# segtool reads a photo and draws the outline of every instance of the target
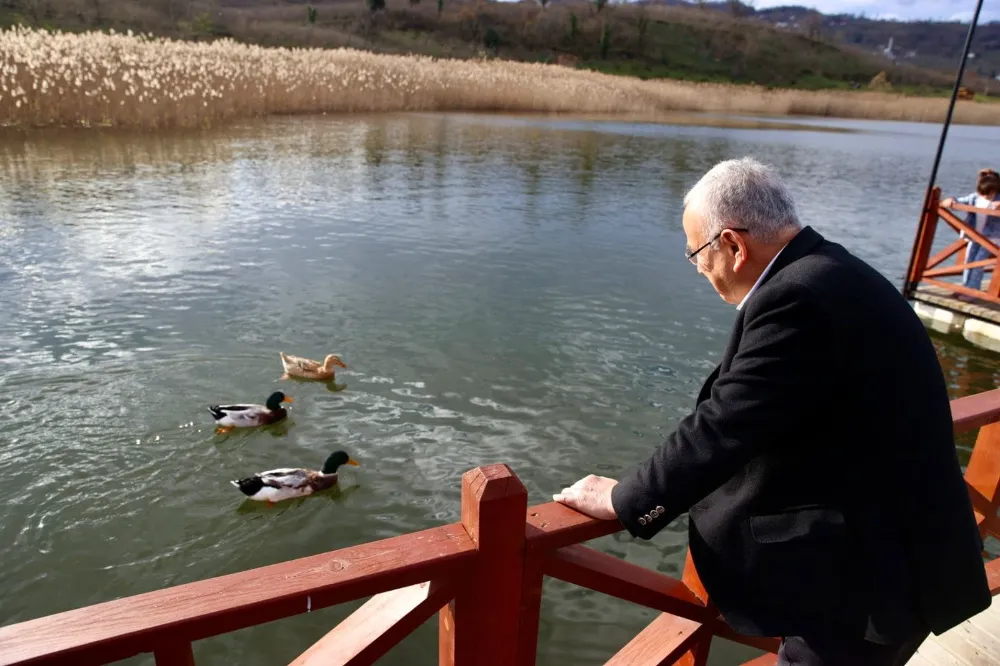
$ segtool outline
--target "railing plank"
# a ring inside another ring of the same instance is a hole
[[[0,628],[0,665],[107,663],[150,651],[174,640],[195,640],[337,604],[430,579],[460,574],[475,556],[475,546],[461,525],[449,525],[331,552],[169,588],[44,617]]]
[[[554,551],[545,560],[543,568],[546,575],[650,608],[700,622],[711,621],[715,616],[680,580],[628,562],[581,545],[573,545]]]
[[[1000,388],[956,399],[951,401],[951,409],[955,432],[960,433],[969,432],[990,424],[1000,422]]]
[[[699,640],[710,636],[700,623],[665,613],[660,615],[608,661],[604,666],[668,666],[673,664]]]
[[[448,580],[422,583],[377,594],[328,633],[293,662],[289,666],[366,666],[373,663],[434,614],[453,597],[455,588],[452,582]]]
[[[616,533],[625,529],[618,520],[597,520],[576,511],[560,503],[551,502],[534,506],[528,511],[526,531],[527,546],[530,551],[543,551],[556,549]]]
[[[979,260],[968,263],[960,263],[954,266],[933,269],[923,272],[923,279],[960,275],[967,269],[983,268],[985,273],[992,273],[997,260],[993,258],[983,260]]]
[[[966,224],[947,209],[939,208],[939,218],[943,220],[957,232],[964,233],[973,241],[982,246],[995,257],[1000,256],[1000,248],[976,230]],[[996,214],[995,210],[992,214]]]
[[[705,624],[716,634],[729,640],[767,650],[776,650],[776,638],[744,636],[737,633],[720,618],[713,608],[704,606],[698,598],[682,581],[580,545],[573,545],[554,551],[544,560],[543,569],[546,575],[617,598],[650,608]]]
[[[742,666],[776,666],[777,662],[777,654],[766,654],[744,663]]]
[[[926,275],[931,269],[947,260],[951,256],[967,246],[967,242],[964,238],[959,238],[940,252],[928,259],[924,273]]]
[[[951,206],[945,208],[948,210],[956,210],[964,212],[968,212],[986,215],[997,215],[998,211],[994,209],[984,209],[965,204],[960,204],[956,202]]]
[[[986,302],[1000,305],[1000,298],[991,296],[986,291],[975,289],[956,283],[951,283],[936,279],[930,278],[924,278],[920,281],[930,286],[934,286],[946,290],[966,295]]]

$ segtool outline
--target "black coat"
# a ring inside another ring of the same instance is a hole
[[[941,367],[926,330],[904,298],[879,272],[807,226],[786,246],[738,315],[722,361],[703,386],[695,409],[642,465],[622,477],[611,495],[618,518],[633,536],[649,539],[684,512],[689,512],[689,545],[696,568],[712,600],[734,628],[748,635],[862,637],[889,643],[929,629],[938,634],[989,606],[991,600],[984,569],[981,541],[955,448],[949,401]]]

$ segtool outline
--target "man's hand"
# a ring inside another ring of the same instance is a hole
[[[553,495],[553,500],[564,504],[580,512],[597,519],[606,520],[617,519],[612,503],[611,496],[612,489],[618,482],[613,479],[592,475],[588,475],[568,488],[564,488],[559,494]]]

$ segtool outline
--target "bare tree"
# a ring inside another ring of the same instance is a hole
[[[822,18],[817,12],[808,16],[804,22],[804,27],[809,38],[814,39],[818,39],[822,33]]]

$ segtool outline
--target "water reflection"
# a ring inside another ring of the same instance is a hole
[[[141,134],[106,132],[11,132],[0,137],[0,419],[4,556],[0,617],[13,621],[458,520],[459,478],[466,469],[486,462],[510,462],[537,503],[587,470],[612,475],[642,456],[688,412],[699,386],[722,352],[734,314],[682,257],[681,198],[691,184],[718,160],[753,152],[787,174],[806,222],[860,254],[898,285],[908,254],[923,187],[913,165],[934,155],[934,127],[864,125],[860,134],[747,130],[453,115],[270,119],[204,132]],[[540,664],[600,663],[648,622],[649,612],[554,583],[546,588]],[[363,461],[340,493],[272,510],[245,509],[227,480],[264,469],[312,464],[340,447]],[[197,644],[198,663],[286,663],[350,611],[344,606]],[[296,399],[287,422],[268,430],[215,437],[206,404],[260,399],[285,386]],[[934,337],[952,395],[994,387],[1000,367],[995,357],[950,338]],[[676,575],[683,561],[685,525],[681,519],[651,543],[612,536],[593,545],[633,562]],[[954,128],[942,167],[944,185],[958,188],[986,160],[993,128]],[[279,347],[318,357],[336,347],[350,367],[332,385],[280,382]],[[433,631],[426,627],[386,658],[387,663],[430,663],[435,652]],[[753,655],[723,646],[711,655],[714,665]]]

